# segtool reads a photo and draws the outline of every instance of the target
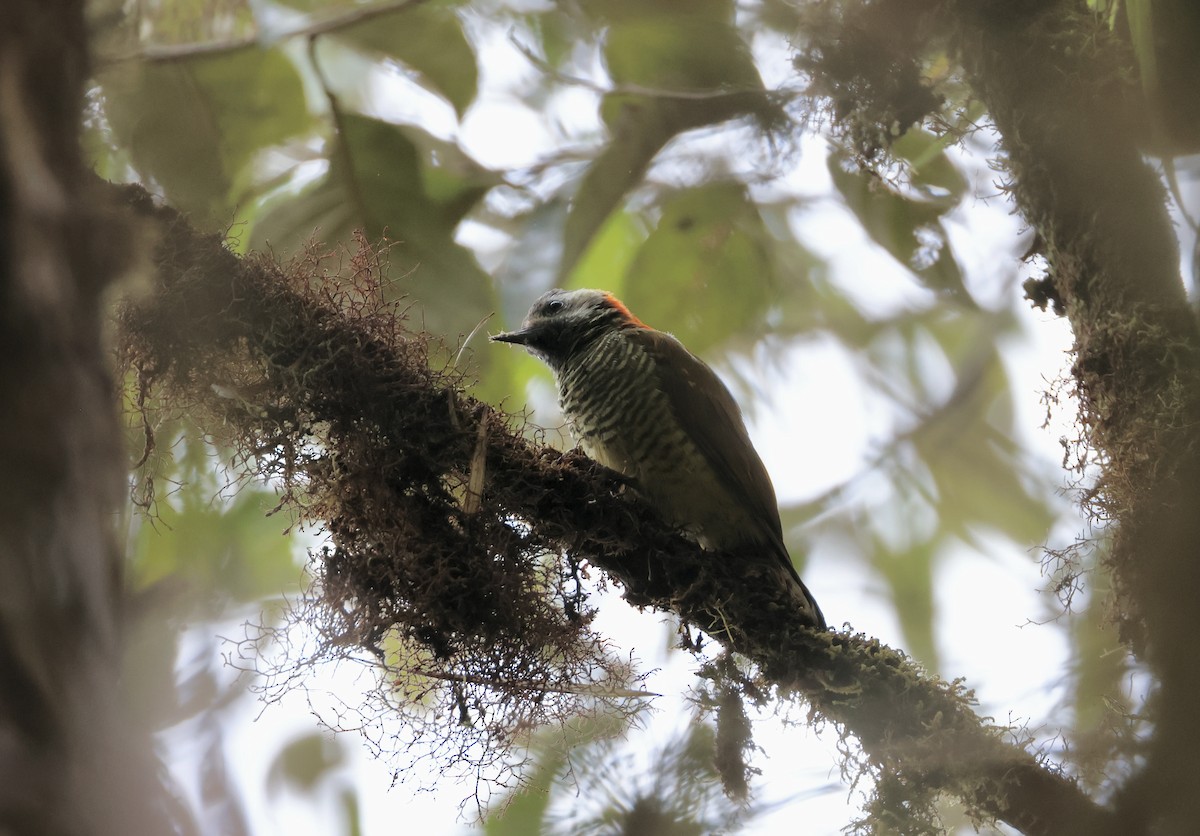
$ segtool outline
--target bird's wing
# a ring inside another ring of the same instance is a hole
[[[754,451],[737,403],[725,385],[710,367],[692,354],[673,336],[646,327],[630,330],[630,336],[640,341],[657,360],[656,367],[666,372],[659,374],[659,381],[675,415],[682,425],[688,428],[691,439],[714,470],[721,484],[734,495],[744,498],[756,519],[762,520],[767,529],[765,533],[782,541],[782,530],[774,489],[762,461]]]
[[[690,431],[691,439],[712,467],[722,485],[747,503],[754,517],[761,522],[767,543],[798,585],[809,607],[814,626],[824,631],[826,623],[819,606],[797,571],[783,541],[781,522],[775,493],[768,472],[753,447],[738,405],[726,386],[709,366],[693,355],[671,335],[644,327],[629,330],[630,337],[639,341],[657,360],[656,367],[670,371],[659,375],[660,384],[676,416]]]

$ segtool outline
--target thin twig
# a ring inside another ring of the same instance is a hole
[[[509,36],[510,43],[533,65],[555,81],[572,86],[582,87],[602,95],[636,95],[654,98],[688,100],[708,100],[722,98],[737,94],[754,94],[766,96],[792,98],[802,95],[804,91],[779,89],[768,91],[762,87],[734,87],[730,86],[706,90],[671,90],[647,87],[635,84],[623,84],[606,86],[582,77],[566,73],[552,66],[516,38],[511,30]]]
[[[229,54],[294,38],[311,38],[382,16],[424,4],[428,0],[392,0],[386,3],[359,8],[274,35],[268,39],[259,32],[228,40],[190,43],[173,45],[149,46],[123,55],[102,57],[97,60],[97,66],[103,68],[133,61],[142,61],[148,63],[171,63],[201,57]]]
[[[573,684],[562,686],[550,686],[543,682],[500,681],[472,675],[447,673],[418,668],[414,668],[407,672],[421,676],[454,683],[499,687],[509,691],[524,688],[534,691],[576,695],[603,696],[614,698],[646,698],[661,697],[661,694],[644,690],[619,688],[615,689],[605,689],[586,684]]]

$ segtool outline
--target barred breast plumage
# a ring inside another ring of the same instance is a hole
[[[661,385],[654,355],[627,334],[615,331],[604,335],[569,360],[557,375],[561,407],[576,442],[591,458],[630,477],[668,522],[686,530],[704,546],[725,547],[747,540],[743,533],[755,524],[718,480],[698,448],[675,417],[670,399]]]

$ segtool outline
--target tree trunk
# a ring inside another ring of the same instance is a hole
[[[82,166],[78,137],[86,59],[82,3],[77,0],[6,0],[0,13],[0,715],[0,831],[17,834],[150,834],[164,830],[148,812],[156,784],[144,746],[133,745],[123,723],[120,693],[120,558],[113,531],[123,489],[112,381],[101,342],[101,293],[121,263],[130,235],[103,212]]]
[[[1160,685],[1151,704],[1156,727],[1145,772],[1121,795],[1122,833],[1135,833],[1154,821],[1162,833],[1195,833],[1200,816],[1200,761],[1194,753],[1200,738],[1200,714],[1195,710],[1200,674],[1190,643],[1200,629],[1200,609],[1194,600],[1200,584],[1200,332],[1184,293],[1177,242],[1166,208],[1166,190],[1140,153],[1147,134],[1122,68],[1133,65],[1132,55],[1097,20],[1069,3],[1041,4],[1016,14],[1008,2],[978,0],[962,4],[961,52],[971,80],[1003,136],[1015,196],[1023,214],[1042,240],[1050,271],[1043,289],[1070,320],[1076,338],[1074,371],[1081,402],[1081,423],[1104,468],[1090,505],[1098,518],[1117,523],[1108,562],[1118,594],[1117,609],[1125,638],[1151,665]]]

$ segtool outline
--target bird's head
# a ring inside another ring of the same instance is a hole
[[[618,299],[606,291],[584,289],[571,291],[554,289],[545,293],[534,302],[520,329],[491,336],[492,340],[521,345],[553,366],[563,363],[575,352],[606,332],[626,328],[646,328],[644,324],[630,313]]]

